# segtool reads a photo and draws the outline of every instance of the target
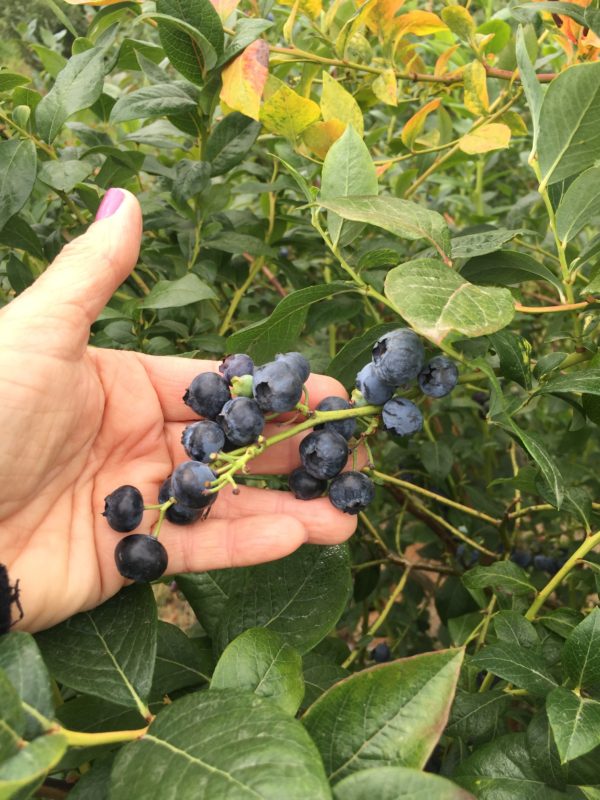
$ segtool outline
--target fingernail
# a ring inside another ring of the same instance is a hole
[[[118,209],[125,198],[125,193],[120,189],[111,188],[106,192],[98,209],[95,219],[97,221],[111,217]]]

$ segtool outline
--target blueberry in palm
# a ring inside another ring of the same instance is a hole
[[[388,401],[392,396],[394,391],[393,387],[383,381],[376,372],[373,363],[370,362],[358,372],[355,381],[356,388],[360,394],[360,400],[362,400],[367,404],[382,405]],[[353,399],[355,399],[355,393],[353,393]]]
[[[179,503],[175,503],[168,508],[165,515],[166,519],[173,524],[182,525],[192,524],[198,520],[202,514],[202,509],[192,508],[187,507]],[[163,483],[159,491],[158,502],[162,504],[168,501],[172,496],[171,480],[169,476]]]
[[[420,431],[423,426],[423,418],[420,410],[413,402],[405,398],[395,397],[383,405],[382,416],[383,425],[385,429],[394,433],[399,436],[409,436]]]
[[[310,374],[310,364],[306,358],[299,352],[287,352],[289,353],[277,354],[274,360],[284,362],[297,374],[303,385],[307,381]]]
[[[289,489],[297,499],[306,500],[310,500],[322,496],[327,487],[327,480],[317,478],[311,475],[303,467],[297,467],[290,475],[288,481]]]
[[[348,471],[339,475],[332,480],[329,489],[329,499],[336,508],[348,514],[355,515],[366,508],[373,501],[375,494],[375,488],[372,480],[362,473],[355,471]]]
[[[402,328],[386,334],[378,339],[372,351],[372,358],[375,370],[381,380],[395,387],[402,385],[417,377],[423,366],[424,358],[424,349],[421,339],[410,328]]]
[[[458,369],[455,363],[450,359],[445,356],[434,356],[418,375],[418,382],[422,392],[426,395],[436,398],[438,398],[448,395],[455,387],[458,381]]]
[[[144,502],[141,493],[136,487],[129,485],[124,485],[115,490],[105,498],[105,509],[103,513],[110,527],[119,532],[129,532],[138,527],[142,520],[144,509]]]
[[[253,375],[254,369],[254,363],[251,357],[246,354],[233,354],[225,357],[219,367],[219,371],[225,380],[230,384],[234,377],[240,377],[248,375]]]
[[[333,430],[339,433],[348,441],[354,435],[356,427],[356,422],[354,418],[348,418],[346,419],[329,421],[319,425],[315,426],[315,430],[325,429],[328,430]],[[352,408],[352,404],[343,398],[335,396],[329,396],[320,401],[316,408],[317,411],[329,411],[346,410]]]
[[[231,397],[228,383],[222,376],[212,372],[205,372],[196,376],[184,394],[183,401],[198,415],[214,420],[220,412],[223,406]]]
[[[166,549],[156,538],[147,534],[131,534],[120,540],[115,549],[115,560],[118,571],[124,577],[137,582],[148,582],[156,580],[162,576],[167,569],[168,557]]]
[[[280,413],[293,410],[301,398],[303,391],[303,382],[296,371],[290,367],[284,359],[278,361],[274,361],[255,368],[253,390],[254,398],[263,412],[273,412]]]
[[[216,476],[207,464],[195,461],[187,461],[178,465],[173,472],[171,478],[171,487],[173,495],[179,504],[192,508],[202,509],[212,505],[216,498],[216,493],[209,492],[211,482],[216,480]]]
[[[303,439],[300,445],[300,452],[301,460],[305,470],[314,477],[325,480],[331,479],[340,473],[347,461],[349,453],[348,445],[344,437],[335,431],[327,430],[321,430],[313,432]]]
[[[220,452],[225,444],[225,435],[222,429],[216,422],[209,420],[202,420],[186,427],[183,432],[181,442],[188,456],[193,460],[204,462],[210,461],[211,455]]]
[[[244,446],[256,441],[264,429],[265,422],[263,414],[257,402],[253,399],[245,397],[236,397],[226,403],[217,419],[228,441],[235,446]]]

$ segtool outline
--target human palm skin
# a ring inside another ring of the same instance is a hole
[[[35,284],[0,312],[0,420],[4,434],[0,458],[0,562],[6,564],[12,584],[19,579],[24,616],[18,626],[33,631],[51,626],[79,611],[92,608],[110,597],[128,582],[117,572],[113,553],[120,535],[111,530],[102,515],[105,496],[122,484],[138,486],[147,504],[156,503],[161,482],[186,457],[180,442],[183,427],[196,419],[180,398],[196,373],[217,367],[215,363],[87,347],[89,327],[114,290],[136,263],[141,232],[139,205],[129,193],[114,217],[95,223],[85,236],[71,244]],[[181,528],[165,521],[160,535],[169,555],[168,574],[251,564],[283,557],[305,542],[333,543],[345,540],[354,531],[355,519],[336,511],[326,498],[303,503],[288,493],[245,487],[235,497],[228,488],[222,491],[207,520]],[[251,466],[257,472],[287,473],[298,464],[298,439],[291,439],[257,458]],[[311,404],[342,389],[336,381],[312,375],[309,384]],[[148,510],[138,531],[148,533],[159,512]]]

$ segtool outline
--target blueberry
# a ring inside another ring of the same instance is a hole
[[[212,372],[205,372],[196,376],[184,395],[183,400],[198,415],[213,419],[218,415],[226,401],[232,397],[227,382],[223,377]]]
[[[208,493],[209,484],[217,478],[207,464],[195,461],[188,461],[180,464],[176,467],[171,476],[171,486],[173,495],[179,503],[188,507],[199,509],[212,505],[216,498],[216,493]]]
[[[354,435],[356,427],[356,421],[353,417],[347,419],[330,421],[314,427],[315,430],[323,429],[336,431],[348,440]],[[320,401],[316,408],[317,411],[329,411],[344,410],[352,408],[352,404],[343,398],[335,396],[329,396]]]
[[[536,554],[533,559],[533,564],[536,569],[547,573],[551,575],[555,574],[559,568],[558,562],[555,558],[541,554]]]
[[[282,361],[288,365],[293,371],[295,371],[301,380],[302,384],[306,383],[310,374],[310,365],[307,359],[299,352],[287,352],[289,353],[277,354],[275,358],[276,361]]]
[[[300,454],[303,466],[308,473],[314,477],[325,480],[332,478],[339,474],[347,462],[349,451],[347,443],[343,436],[334,431],[324,430],[315,431],[304,438],[300,444]]]
[[[375,371],[374,365],[371,361],[359,371],[356,377],[355,384],[362,397],[367,404],[382,405],[388,401],[392,396],[394,391],[393,387],[382,381]]]
[[[392,386],[397,387],[417,377],[423,366],[424,358],[424,348],[420,338],[410,328],[402,328],[386,334],[377,340],[372,352],[372,357],[375,370],[380,379]]]
[[[423,418],[420,410],[413,402],[407,399],[398,397],[394,397],[383,406],[382,415],[383,425],[385,429],[394,433],[399,436],[409,436],[421,430],[423,426]]]
[[[512,552],[510,558],[512,562],[523,568],[526,568],[531,565],[532,561],[532,555],[530,551],[517,549]]]
[[[217,420],[229,442],[237,446],[244,446],[256,441],[262,432],[265,424],[264,416],[255,400],[245,397],[236,397],[225,404]]]
[[[182,525],[191,524],[195,522],[202,516],[202,509],[190,508],[178,503],[176,503],[167,509],[166,514],[166,519],[173,524]],[[163,483],[159,491],[158,502],[162,504],[168,501],[172,495],[171,480],[169,476]]]
[[[185,428],[182,435],[181,441],[187,454],[191,459],[202,462],[209,462],[211,454],[220,452],[225,444],[225,435],[221,427],[215,422],[208,420],[202,420]]]
[[[438,398],[448,395],[456,386],[458,379],[458,369],[455,363],[445,356],[437,356],[432,358],[418,375],[418,382],[422,392],[428,396]]]
[[[168,563],[167,551],[159,541],[150,535],[144,534],[132,534],[122,538],[115,548],[115,560],[118,571],[124,577],[139,582],[148,582],[156,580],[166,571]]]
[[[129,532],[138,527],[142,520],[144,509],[144,502],[141,493],[136,487],[129,485],[124,485],[115,490],[105,498],[105,509],[103,513],[110,527],[119,532]]]
[[[367,507],[374,500],[375,488],[371,479],[362,473],[350,470],[339,475],[332,480],[329,490],[329,499],[334,506],[345,513],[356,515]]]
[[[303,382],[296,371],[292,369],[286,361],[280,359],[255,368],[253,392],[256,401],[263,412],[275,412],[279,413],[293,410],[302,397],[303,387]]]
[[[372,651],[371,655],[373,659],[376,663],[385,663],[391,659],[391,651],[386,642],[379,643]]]
[[[235,354],[227,356],[223,359],[222,363],[219,367],[219,371],[225,380],[230,384],[233,378],[248,375],[253,375],[254,369],[254,363],[250,356],[243,354]]]
[[[297,467],[290,475],[288,481],[289,489],[297,499],[306,500],[310,500],[322,496],[327,487],[327,481],[312,476],[303,467]]]

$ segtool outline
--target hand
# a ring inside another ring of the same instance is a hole
[[[180,443],[181,431],[195,417],[182,401],[183,392],[197,373],[217,367],[216,363],[87,347],[90,325],[137,262],[142,229],[140,206],[131,194],[112,189],[97,220],[85,234],[68,245],[44,275],[0,312],[0,415],[3,445],[0,455],[0,562],[6,564],[11,582],[19,580],[24,617],[18,626],[33,631],[49,627],[77,612],[94,607],[114,595],[126,582],[116,570],[113,553],[120,535],[111,530],[102,515],[105,496],[123,483],[138,486],[147,504],[156,503],[159,486],[175,465],[187,458]],[[305,543],[338,543],[352,535],[356,519],[338,512],[326,498],[303,503],[286,492],[243,487],[238,497],[224,489],[206,521],[183,528],[164,522],[160,538],[169,553],[168,574],[253,564],[281,558]],[[298,464],[298,437],[267,451],[252,465],[257,473],[287,473]],[[311,405],[330,394],[343,394],[343,388],[333,379],[315,375],[308,381]],[[159,512],[147,511],[139,531],[148,533]]]

